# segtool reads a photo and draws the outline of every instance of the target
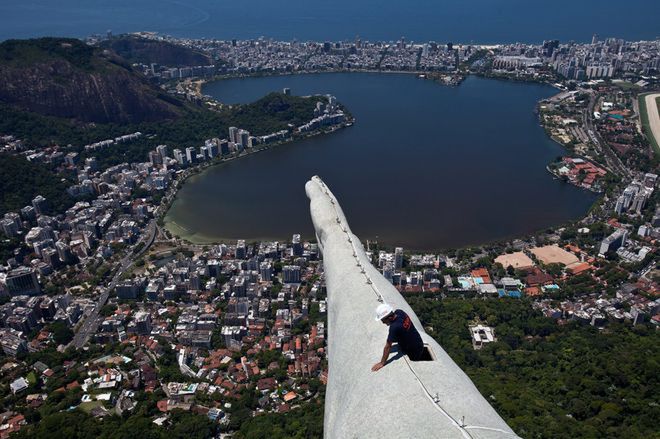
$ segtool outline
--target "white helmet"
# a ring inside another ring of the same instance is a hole
[[[381,320],[389,315],[394,312],[394,308],[390,305],[386,303],[381,303],[376,309],[376,321]]]

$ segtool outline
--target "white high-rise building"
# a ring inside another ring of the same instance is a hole
[[[292,247],[291,252],[292,256],[302,256],[303,254],[303,246],[301,240],[301,235],[299,234],[294,234],[292,238]]]
[[[262,282],[268,282],[272,280],[272,264],[269,262],[263,261],[265,262],[261,262],[260,267],[260,277]]]
[[[396,249],[395,247],[394,260],[394,269],[397,270],[401,270],[403,263],[403,248],[399,247],[397,247]]]
[[[38,216],[39,215],[44,214],[47,209],[47,200],[41,195],[37,195],[32,201],[32,205],[34,208]]]
[[[174,149],[173,151],[173,155],[175,159],[182,166],[188,163],[186,157],[180,149]]]
[[[632,202],[639,189],[636,185],[631,185],[627,187],[626,188],[622,194],[623,198],[623,208],[627,210],[628,209],[629,209]]]
[[[647,195],[643,192],[639,192],[634,198],[631,204],[630,209],[630,210],[634,211],[639,214],[643,208],[646,203]]]
[[[626,240],[628,232],[624,229],[618,229],[603,240],[600,247],[599,252],[600,255],[604,255],[610,251],[615,251],[619,248],[625,245]]]
[[[164,160],[167,158],[168,154],[168,146],[166,145],[159,145],[156,147],[156,151],[159,153],[163,160]]]
[[[246,245],[245,240],[238,240],[237,242],[235,254],[236,259],[245,259],[247,256],[247,249]]]
[[[624,208],[624,198],[623,196],[619,196],[617,199],[614,210],[616,214],[620,214],[623,212]]]
[[[237,143],[237,136],[239,129],[236,127],[230,127],[229,130],[229,141],[236,143]]]
[[[194,163],[196,160],[197,152],[196,154],[196,149],[193,147],[190,147],[186,148],[186,158],[188,163]]]
[[[242,147],[240,148],[247,148],[249,145],[249,141],[250,133],[246,130],[240,129],[236,135],[236,141],[234,141]]]

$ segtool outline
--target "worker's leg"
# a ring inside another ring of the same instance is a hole
[[[411,361],[421,361],[425,358],[423,358],[424,354],[424,347],[422,346],[421,348],[409,353],[408,354],[408,358],[409,357]]]

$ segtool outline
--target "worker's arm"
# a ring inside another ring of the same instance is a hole
[[[387,341],[385,345],[383,350],[383,354],[380,362],[375,364],[372,368],[372,371],[377,371],[381,369],[385,365],[390,353],[392,345],[392,342],[388,341]]]

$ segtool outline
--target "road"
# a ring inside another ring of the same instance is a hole
[[[660,93],[653,93],[645,96],[645,104],[647,112],[649,124],[651,131],[657,145],[660,145],[660,115],[658,105],[655,99],[660,97]]]
[[[101,294],[96,304],[93,309],[78,328],[73,339],[68,346],[72,346],[76,348],[82,348],[89,339],[96,331],[103,318],[99,313],[108,300],[110,294],[117,284],[121,277],[131,265],[133,261],[137,259],[148,250],[153,243],[157,235],[161,235],[161,231],[157,223],[162,211],[167,209],[176,192],[176,188],[189,176],[197,172],[200,169],[187,169],[173,186],[169,189],[161,203],[154,211],[154,217],[145,228],[145,232],[137,243],[144,242],[144,246],[137,253],[133,253],[130,248],[121,260],[111,279],[105,287],[101,290]],[[251,151],[244,151],[236,155],[224,158],[220,161],[227,162],[238,159],[247,155],[264,151],[278,144],[274,143],[269,146]],[[203,245],[183,245],[182,248],[188,248],[192,250],[202,249]],[[212,165],[208,164],[202,164],[202,168]]]
[[[89,339],[96,331],[103,318],[100,314],[101,310],[106,303],[110,294],[126,270],[131,266],[132,262],[141,256],[153,243],[158,230],[157,219],[152,219],[145,228],[146,232],[138,242],[144,242],[144,246],[134,255],[130,249],[125,256],[121,259],[115,272],[107,286],[103,289],[99,298],[93,310],[80,326],[69,345],[79,349],[82,348]]]
[[[648,265],[637,272],[637,274],[640,278],[645,277],[654,269],[656,268],[657,261],[651,261]]]
[[[593,124],[593,114],[599,95],[596,93],[591,92],[589,103],[583,114],[584,128],[597,150],[603,154],[608,167],[614,172],[625,178],[632,179],[632,172],[624,165],[614,151],[609,147],[608,143],[602,140]]]

